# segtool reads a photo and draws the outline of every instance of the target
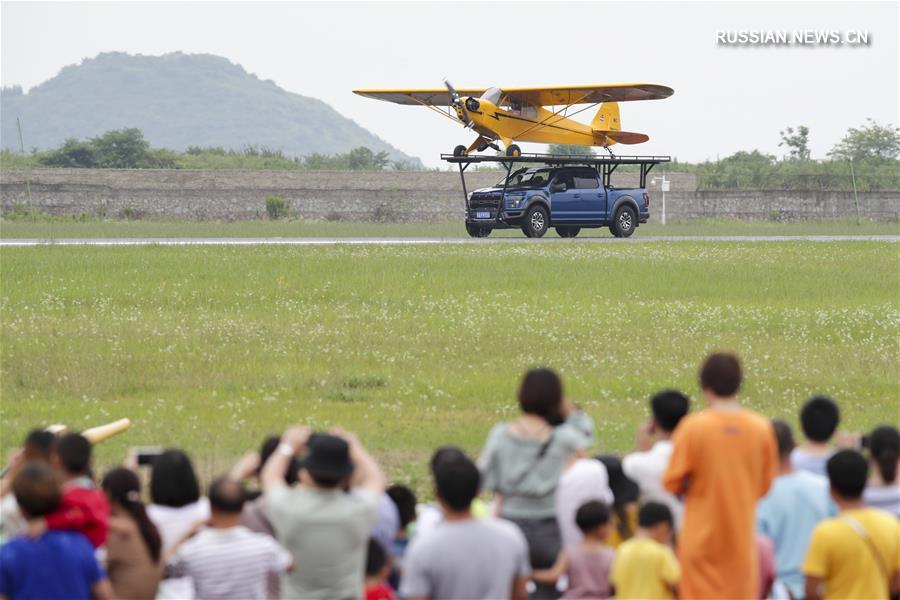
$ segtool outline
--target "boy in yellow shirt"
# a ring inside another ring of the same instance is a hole
[[[900,590],[900,522],[890,514],[865,506],[862,496],[868,477],[868,464],[863,455],[854,450],[843,450],[834,454],[826,463],[832,497],[840,509],[839,516],[820,522],[813,531],[802,570],[806,576],[805,590],[807,600],[839,598],[846,599],[869,599],[886,598]]]
[[[634,536],[619,546],[612,566],[611,577],[617,599],[665,600],[676,598],[676,588],[681,576],[680,566],[670,546],[674,524],[672,513],[666,504],[649,502],[641,507],[638,517],[638,528]]]

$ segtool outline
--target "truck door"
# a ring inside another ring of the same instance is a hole
[[[575,207],[580,220],[587,222],[600,221],[606,219],[606,189],[601,185],[598,172],[594,169],[586,168],[573,172],[574,194]]]
[[[559,170],[554,176],[549,187],[551,198],[551,220],[555,222],[575,222],[579,220],[578,209],[578,202],[580,199],[580,195],[576,189],[573,179],[572,172],[568,170]]]

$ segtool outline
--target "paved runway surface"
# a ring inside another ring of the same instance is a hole
[[[201,245],[226,245],[241,246],[264,245],[292,245],[305,246],[328,245],[427,245],[450,244],[515,244],[520,243],[565,244],[580,243],[613,244],[663,242],[782,242],[805,241],[814,242],[861,241],[900,242],[900,235],[840,236],[812,236],[679,236],[635,237],[627,239],[618,239],[613,237],[564,239],[558,238],[529,239],[525,238],[492,238],[482,239],[460,238],[88,238],[66,239],[0,239],[0,247],[75,246],[135,246],[158,245],[166,246]]]

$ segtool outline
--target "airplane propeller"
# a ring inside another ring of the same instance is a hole
[[[463,102],[462,102],[459,94],[449,81],[445,79],[444,83],[450,95],[451,100],[451,104],[457,111],[459,116],[461,116],[465,126],[468,127],[473,123],[466,108]]]

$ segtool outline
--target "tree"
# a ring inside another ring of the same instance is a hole
[[[361,146],[350,151],[347,156],[348,167],[352,170],[382,170],[390,163],[389,154],[385,151],[375,153],[367,147]]]
[[[44,155],[40,157],[39,162],[43,165],[54,167],[71,168],[90,168],[98,166],[97,161],[96,151],[93,145],[90,141],[81,141],[71,138],[66,140],[62,146],[57,149],[48,152]]]
[[[787,127],[786,130],[780,131],[781,141],[778,145],[787,147],[789,150],[789,158],[795,160],[806,161],[810,159],[810,151],[808,146],[809,136],[809,128],[803,125],[799,125],[795,131],[793,127]]]
[[[858,128],[850,128],[845,135],[841,142],[834,146],[828,154],[833,160],[860,161],[870,160],[877,162],[895,160],[900,156],[900,129],[890,124],[882,126],[870,118],[866,120],[869,125]]]
[[[593,149],[589,146],[584,146],[564,144],[552,144],[548,146],[548,153],[552,154],[571,155],[593,155],[594,153]]]
[[[149,142],[145,140],[141,131],[135,128],[112,130],[90,140],[96,151],[98,166],[105,168],[145,168],[151,166],[152,161]]]

